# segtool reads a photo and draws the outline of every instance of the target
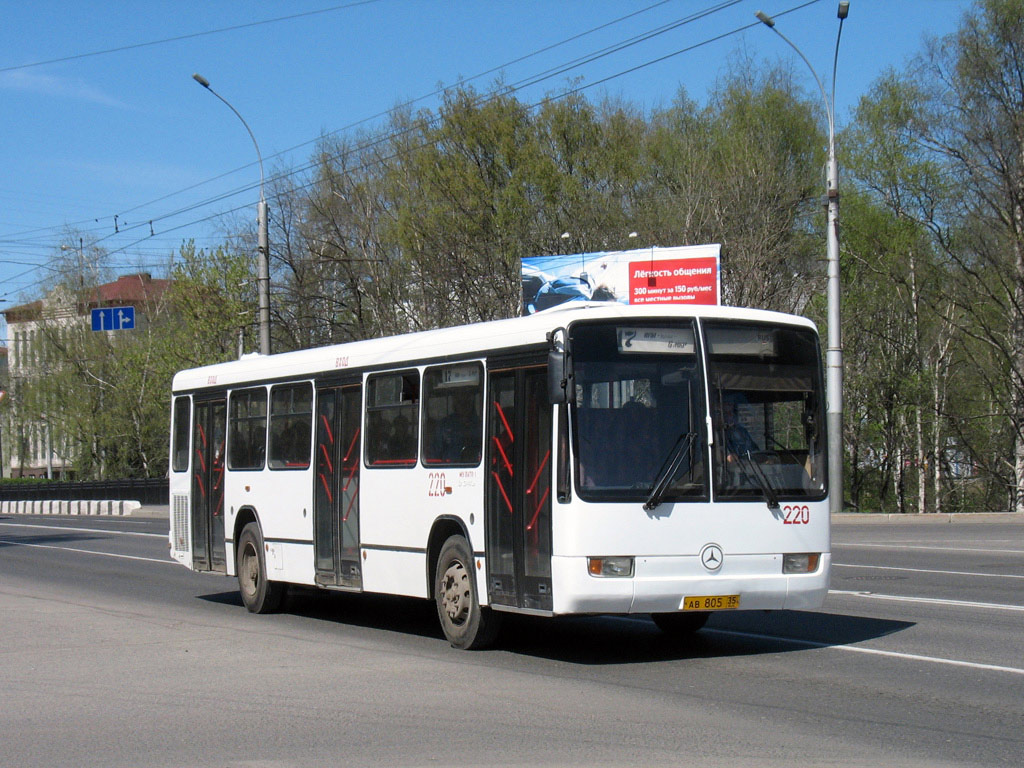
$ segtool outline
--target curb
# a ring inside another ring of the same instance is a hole
[[[141,502],[132,500],[81,500],[65,501],[49,500],[37,501],[0,501],[0,514],[49,515],[93,516],[129,516],[142,508]]]

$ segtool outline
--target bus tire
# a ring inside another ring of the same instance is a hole
[[[654,613],[652,618],[657,627],[665,634],[677,637],[686,637],[700,630],[706,623],[711,612],[695,612]]]
[[[254,521],[244,527],[239,538],[237,552],[237,569],[239,588],[243,602],[248,611],[259,614],[270,613],[279,609],[284,595],[285,587],[283,583],[268,580],[263,539],[258,525]]]
[[[440,551],[435,575],[434,594],[439,620],[444,633],[453,648],[468,650],[485,648],[495,640],[499,627],[500,616],[488,608],[481,606],[478,599],[473,556],[467,541],[462,535],[448,537]]]

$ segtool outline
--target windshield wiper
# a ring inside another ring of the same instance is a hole
[[[775,490],[759,465],[751,456],[749,450],[744,454],[738,454],[739,458],[744,462],[749,469],[750,473],[762,492],[767,502],[769,509],[776,510],[780,507],[777,495]]]
[[[654,509],[661,503],[661,499],[669,487],[683,461],[690,453],[693,444],[697,436],[697,432],[683,432],[679,437],[667,457],[658,474],[647,499],[642,507],[649,512]]]

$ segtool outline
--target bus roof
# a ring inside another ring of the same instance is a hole
[[[755,309],[702,305],[631,306],[615,302],[568,302],[529,316],[465,325],[325,346],[267,356],[256,354],[247,355],[238,360],[181,371],[174,376],[172,390],[176,392],[242,384],[250,382],[303,378],[325,373],[417,364],[417,361],[476,356],[483,357],[496,352],[545,345],[548,332],[580,320],[690,318],[731,319],[815,327],[811,321],[799,316]]]

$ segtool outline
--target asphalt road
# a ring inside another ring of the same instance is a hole
[[[233,579],[191,573],[167,560],[166,521],[157,519],[0,517],[0,766],[638,765],[1020,766],[1024,761],[1024,523],[844,523],[834,527],[832,593],[821,612],[717,614],[688,644],[673,644],[642,618],[519,619],[509,623],[498,649],[482,652],[455,652],[442,640],[431,605],[415,600],[305,592],[289,597],[286,613],[252,617],[242,607]]]

